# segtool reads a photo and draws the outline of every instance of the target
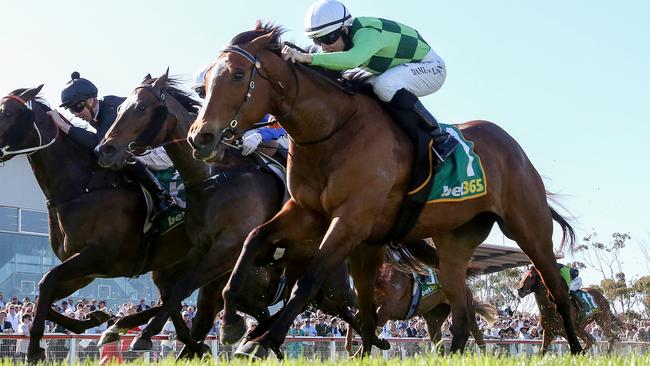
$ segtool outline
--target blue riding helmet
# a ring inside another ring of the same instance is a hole
[[[97,87],[87,79],[81,78],[79,72],[76,71],[71,74],[71,79],[62,90],[61,95],[61,99],[62,103],[59,107],[67,107],[87,99],[97,97],[98,91]]]

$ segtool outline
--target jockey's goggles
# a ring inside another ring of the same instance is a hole
[[[342,28],[340,28],[328,34],[315,38],[313,40],[315,44],[320,46],[321,44],[330,45],[336,42],[339,38],[341,36]]]

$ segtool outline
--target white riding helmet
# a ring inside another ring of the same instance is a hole
[[[317,38],[328,34],[344,26],[348,26],[352,24],[352,16],[345,6],[341,2],[334,0],[319,0],[309,8],[305,15],[304,21],[305,35],[311,39]]]

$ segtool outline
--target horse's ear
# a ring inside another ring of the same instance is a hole
[[[20,94],[20,97],[26,101],[29,101],[34,99],[38,94],[41,90],[43,88],[44,84],[42,84],[38,86],[39,87],[29,89]]]
[[[143,79],[142,83],[143,83],[151,79],[152,77],[150,73],[148,73]]]
[[[251,41],[251,45],[257,49],[261,49],[265,47],[269,44],[275,39],[277,38],[276,33],[279,30],[274,30],[269,33],[260,36],[256,38]]]
[[[152,86],[157,89],[162,89],[163,86],[167,83],[169,76],[169,67],[168,67],[165,73],[161,76],[157,78],[157,79]]]

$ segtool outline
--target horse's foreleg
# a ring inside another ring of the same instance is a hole
[[[544,355],[546,354],[551,344],[553,339],[553,333],[544,329],[543,330],[543,336],[542,347],[540,351],[541,354]]]
[[[254,265],[264,257],[264,259],[280,259],[283,254],[280,249],[276,250],[273,244],[280,241],[299,242],[317,237],[322,233],[322,219],[314,212],[303,208],[294,201],[290,199],[275,217],[266,223],[256,228],[248,235],[232,273],[223,291],[224,306],[222,319],[221,338],[223,343],[233,342],[239,339],[239,331],[244,325],[243,319],[236,313],[241,306],[240,302],[246,296],[242,293],[246,288],[240,284],[247,283],[249,274],[254,272]]]
[[[430,340],[438,355],[443,355],[445,350],[444,346],[441,342],[442,336],[441,328],[451,311],[449,304],[444,303],[438,305],[431,310],[422,314],[426,322]]]
[[[59,265],[53,268],[45,274],[39,283],[39,297],[36,303],[33,322],[30,332],[30,337],[27,357],[29,362],[45,361],[45,351],[40,347],[39,343],[44,333],[46,317],[50,310],[57,288],[63,283],[77,279],[87,277],[95,273],[102,273],[102,270],[97,266],[104,261],[102,248],[88,247],[83,251],[71,257]]]
[[[353,250],[350,256],[351,272],[354,279],[354,285],[357,292],[357,305],[358,311],[356,318],[358,321],[360,335],[362,339],[362,355],[366,356],[370,355],[372,349],[372,345],[377,345],[380,349],[385,350],[390,349],[390,343],[383,339],[379,339],[376,334],[376,330],[378,325],[377,306],[375,299],[375,288],[379,268],[383,262],[385,253],[385,246],[362,244]]]
[[[466,286],[467,297],[468,301],[469,313],[468,312],[469,320],[469,327],[471,335],[475,338],[475,343],[479,348],[482,355],[486,355],[486,344],[482,334],[477,323],[476,315],[476,311],[474,306],[474,302],[473,295],[469,287]]]
[[[340,210],[333,214],[333,219],[321,243],[319,250],[308,266],[306,271],[294,287],[290,298],[280,315],[269,331],[260,337],[250,341],[238,348],[238,354],[247,355],[253,355],[259,357],[266,356],[268,349],[282,344],[291,325],[296,316],[300,313],[309,300],[315,296],[324,282],[325,278],[335,270],[337,266],[341,265],[353,249],[370,234],[370,226],[359,222],[357,218],[365,216],[353,210],[345,212]],[[354,204],[347,207],[353,209]]]
[[[157,315],[162,310],[162,305],[158,304],[146,310],[122,317],[110,327],[103,332],[98,343],[99,346],[110,343],[119,341],[121,335],[126,334],[131,329],[137,326],[144,324],[153,317]]]

